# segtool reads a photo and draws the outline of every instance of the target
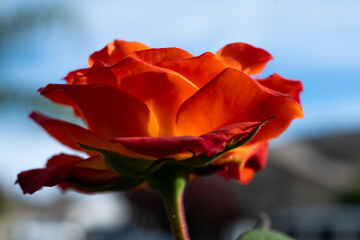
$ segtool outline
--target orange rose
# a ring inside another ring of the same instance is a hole
[[[302,89],[301,82],[286,79],[277,74],[264,79],[255,80],[249,76],[260,73],[268,61],[272,59],[271,55],[263,50],[244,43],[235,43],[227,45],[215,54],[208,52],[196,57],[185,51],[177,48],[164,48],[154,49],[140,43],[115,40],[99,51],[92,54],[89,59],[89,68],[77,70],[69,73],[65,78],[68,84],[50,84],[39,90],[42,95],[56,103],[72,107],[76,116],[81,117],[88,129],[34,112],[30,116],[50,134],[62,143],[74,149],[86,152],[90,157],[86,159],[66,154],[55,155],[48,162],[46,168],[32,170],[20,173],[17,181],[25,193],[32,193],[44,186],[58,185],[63,189],[72,188],[82,191],[129,190],[146,181],[148,176],[169,162],[188,167],[189,172],[196,173],[214,171],[227,178],[233,178],[242,183],[248,183],[256,172],[265,166],[268,141],[280,135],[288,126],[293,119],[303,117],[302,109],[299,103],[299,93]]]

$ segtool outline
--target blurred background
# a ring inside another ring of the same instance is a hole
[[[276,72],[287,78],[301,80],[305,87],[301,98],[306,118],[294,121],[286,133],[272,142],[267,167],[256,175],[252,183],[246,186],[214,176],[196,178],[190,182],[185,194],[185,202],[190,234],[193,240],[234,239],[243,231],[252,227],[259,212],[266,212],[272,219],[273,227],[299,239],[360,239],[360,13],[360,2],[356,0],[338,1],[235,0],[231,1],[156,1],[122,0],[88,1],[0,0],[0,148],[2,152],[0,174],[0,239],[22,240],[65,239],[69,240],[142,239],[171,239],[164,209],[158,197],[145,191],[138,191],[122,194],[83,195],[72,192],[62,194],[57,188],[45,188],[31,196],[22,194],[20,187],[14,184],[17,173],[24,170],[43,167],[49,157],[60,152],[73,152],[51,138],[26,116],[34,109],[50,116],[74,122],[69,109],[52,104],[37,93],[37,89],[49,83],[62,83],[61,79],[70,71],[87,66],[87,57],[116,38],[131,41],[140,41],[151,47],[179,47],[197,56],[206,51],[214,52],[230,42],[245,42],[267,50],[274,57],[260,77],[264,77]]]

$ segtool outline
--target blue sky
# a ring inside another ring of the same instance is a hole
[[[7,46],[4,59],[0,65],[3,76],[1,88],[26,89],[34,92],[40,87],[52,82],[58,82],[69,71],[86,66],[88,56],[94,51],[100,49],[115,38],[142,42],[152,47],[180,47],[196,55],[207,51],[215,52],[227,43],[236,42],[245,42],[268,50],[275,57],[260,76],[266,76],[276,72],[288,78],[302,80],[304,87],[302,98],[305,115],[304,119],[296,120],[285,134],[275,142],[281,143],[285,141],[338,132],[360,130],[360,13],[360,1],[355,0],[339,1],[330,0],[316,1],[261,0],[205,1],[141,1],[137,0],[76,1],[64,0],[59,3],[64,6],[70,19],[66,24],[54,23],[26,32]],[[63,150],[70,152],[52,140],[27,118],[28,111],[11,108],[0,111],[3,116],[0,122],[0,128],[6,137],[0,139],[0,145],[6,149],[13,149],[13,143],[21,139],[22,149],[33,152],[26,160],[13,150],[6,157],[7,178],[13,182],[14,177],[20,170],[42,166],[48,157]],[[3,2],[2,15],[12,14],[12,9],[19,8],[21,2],[23,7],[48,6],[45,1],[19,1]]]

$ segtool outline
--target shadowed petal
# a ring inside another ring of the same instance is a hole
[[[257,48],[245,43],[233,43],[227,45],[222,48],[216,53],[216,57],[224,63],[228,67],[234,68],[242,71],[247,74],[251,75],[260,73],[263,69],[269,60],[273,59],[271,55],[266,51],[260,48]]]
[[[44,186],[50,186],[48,187],[54,186],[63,181],[70,172],[72,167],[84,159],[79,157],[62,154],[55,156],[52,159],[57,163],[42,169],[35,169],[23,172],[18,175],[17,181],[22,189],[24,194],[28,193],[31,194],[35,192]]]
[[[202,141],[202,144],[206,151],[209,156],[215,156],[217,153],[222,152],[226,144],[230,142],[233,139],[242,138],[248,134],[255,130],[255,128],[259,126],[260,122],[246,122],[240,123],[230,125],[205,134],[200,137],[206,141]]]
[[[261,141],[265,141],[278,136],[284,131],[293,119],[303,117],[302,109],[300,105],[289,96],[274,91],[263,86],[245,74],[235,69],[225,69],[223,72],[183,103],[179,110],[177,117],[177,135],[200,135],[228,125],[240,122],[260,122],[271,117],[277,117],[271,120],[263,126],[258,134],[253,138],[252,142]]]
[[[214,165],[221,165],[225,166],[224,169],[217,173],[227,179],[230,178],[234,179],[244,184],[248,184],[252,179],[255,172],[259,171],[264,168],[266,164],[268,145],[266,142],[261,142],[255,144],[243,146],[228,152],[223,155],[217,159],[214,163]]]
[[[100,156],[94,156],[78,163],[72,168],[69,174],[66,178],[66,180],[72,182],[85,184],[90,185],[104,185],[119,177],[119,175],[108,168],[105,163],[104,159]]]
[[[249,184],[253,178],[255,173],[255,172],[253,169],[245,167],[242,167],[235,163],[230,163],[226,164],[223,170],[218,171],[218,174],[226,179],[234,179],[243,184]]]
[[[187,148],[199,145],[199,137],[191,136],[180,136],[176,137],[136,137],[118,138],[110,140],[110,142],[115,143],[119,143],[127,149],[140,154],[159,158],[179,153],[183,152]]]
[[[163,137],[129,137],[112,139],[110,142],[115,143],[120,143],[127,149],[140,154],[159,158],[181,153],[188,151],[200,153],[206,152],[211,157],[224,150],[226,144],[230,142],[232,139],[248,134],[254,130],[260,123],[248,122],[250,123],[240,123],[231,125],[200,136],[185,136]]]
[[[24,194],[27,193],[31,194],[42,188],[44,186],[49,186],[49,187],[64,183],[64,181],[69,181],[78,184],[95,185],[95,186],[107,184],[120,176],[107,168],[101,156],[93,156],[87,159],[83,159],[79,157],[65,154],[61,154],[53,157],[48,161],[46,168],[30,170],[19,174],[17,181],[23,190]]]

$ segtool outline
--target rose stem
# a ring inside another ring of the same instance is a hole
[[[175,240],[188,240],[190,239],[188,234],[184,211],[182,197],[183,199],[183,192],[185,188],[187,181],[188,175],[186,170],[178,166],[173,166],[165,166],[157,172],[152,176],[150,182],[153,188],[159,192],[166,206],[171,227],[173,234]]]

